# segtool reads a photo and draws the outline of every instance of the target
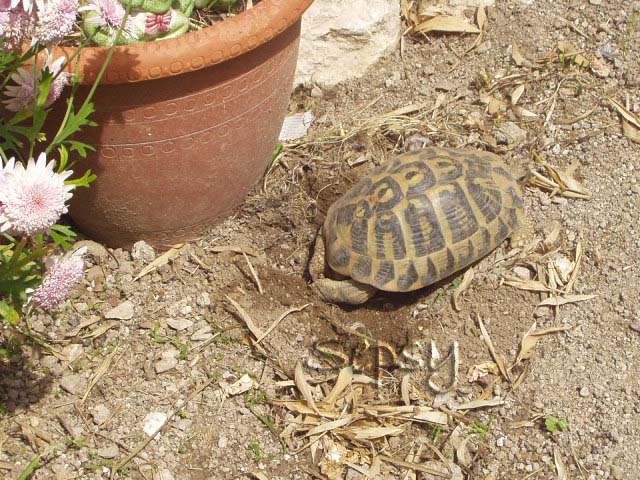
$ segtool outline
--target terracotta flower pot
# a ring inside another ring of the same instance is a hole
[[[254,8],[216,25],[173,39],[118,47],[94,99],[98,127],[85,129],[83,139],[98,148],[86,161],[78,162],[78,169],[91,168],[98,178],[89,189],[76,189],[69,211],[80,231],[112,247],[128,247],[140,238],[158,247],[197,238],[205,228],[233,212],[263,173],[272,156],[287,107],[297,60],[301,16],[313,0],[262,0]],[[106,57],[108,48],[93,47],[83,50],[79,70],[84,92],[88,91]],[[59,49],[56,54],[72,55],[73,49]]]

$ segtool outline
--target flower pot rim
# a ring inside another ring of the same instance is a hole
[[[251,9],[231,18],[202,29],[189,32],[179,37],[116,47],[112,59],[100,84],[118,84],[138,82],[168,77],[194,71],[230,60],[256,48],[277,36],[299,20],[313,0],[262,0]],[[77,73],[81,84],[93,84],[108,55],[109,47],[97,47],[89,46],[84,48],[78,58],[68,66],[68,71]],[[69,58],[77,51],[77,47],[54,47],[54,53],[56,57],[63,55]]]

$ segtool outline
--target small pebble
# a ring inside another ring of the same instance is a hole
[[[167,415],[162,412],[151,412],[146,415],[143,421],[143,430],[145,434],[149,436],[153,436],[163,425],[167,419]]]
[[[178,352],[174,350],[170,350],[172,351],[163,352],[161,358],[154,366],[155,372],[159,374],[170,370],[174,368],[178,365],[178,360],[176,357]]]
[[[155,252],[152,246],[143,241],[137,241],[133,246],[131,252],[131,256],[133,260],[142,259],[145,263],[149,263],[155,260],[156,256]]]
[[[126,301],[121,303],[112,309],[108,311],[105,315],[105,319],[111,319],[128,320],[132,318],[134,314],[134,307],[132,301]]]
[[[590,391],[588,387],[584,386],[586,387],[582,387],[579,392],[579,395],[584,398],[588,397],[590,395]]]
[[[189,328],[193,325],[193,321],[185,319],[168,319],[167,321],[167,325],[171,328],[177,331],[181,331],[185,330]]]
[[[103,458],[110,459],[115,458],[119,453],[118,447],[116,444],[112,444],[107,447],[100,448],[97,452],[99,456]]]
[[[91,413],[93,420],[96,425],[100,425],[107,421],[111,414],[111,410],[107,406],[103,404],[99,404],[91,409]]]
[[[311,97],[316,98],[320,98],[324,97],[324,93],[320,87],[316,85],[315,84],[311,90],[311,94],[310,92]]]
[[[64,390],[74,395],[78,395],[82,394],[86,390],[87,384],[86,379],[82,376],[78,374],[71,374],[63,376],[60,380],[60,387]]]

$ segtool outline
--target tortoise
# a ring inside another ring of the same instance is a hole
[[[528,237],[530,222],[525,221],[522,194],[519,182],[497,155],[484,151],[429,147],[398,155],[362,178],[329,208],[325,221],[318,234],[314,253],[309,269],[313,281],[312,288],[328,303],[363,304],[378,291],[407,292],[433,284],[466,267],[489,253],[510,236],[511,240]],[[320,278],[323,272],[332,272],[342,279]]]

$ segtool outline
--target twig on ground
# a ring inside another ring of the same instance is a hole
[[[292,313],[301,311],[310,306],[312,304],[308,303],[300,307],[293,307],[286,311],[271,324],[267,329],[261,336],[257,338],[256,343],[260,343],[265,337],[269,335],[274,328],[285,318]]]

